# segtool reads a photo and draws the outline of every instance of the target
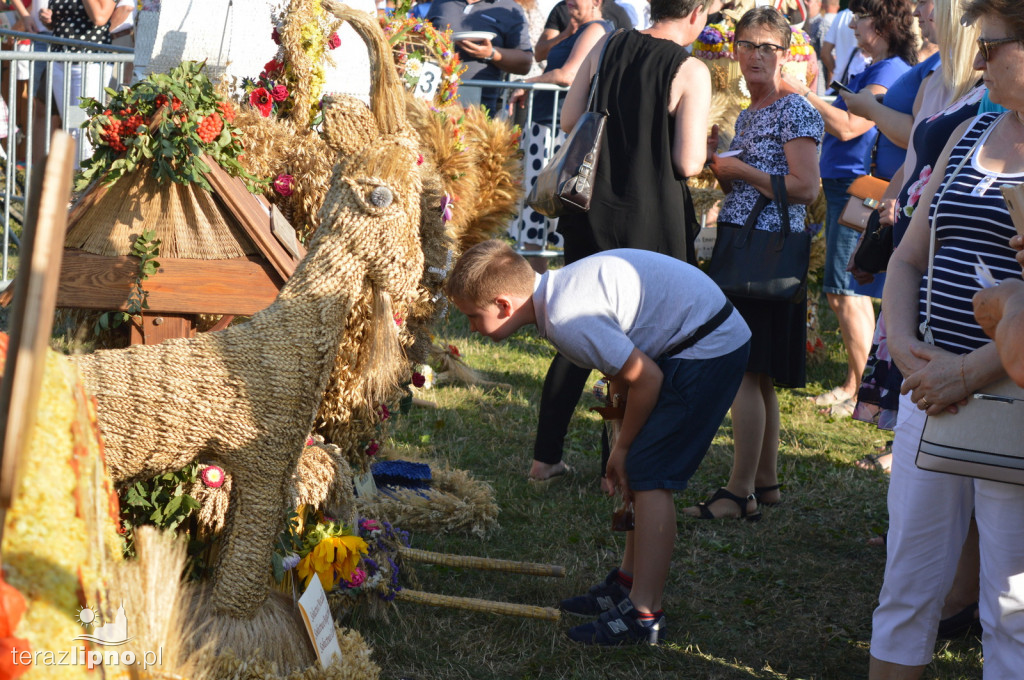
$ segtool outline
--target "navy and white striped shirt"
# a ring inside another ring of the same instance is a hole
[[[1024,182],[1024,173],[1007,174],[990,172],[979,165],[977,151],[952,180],[950,176],[980,137],[983,146],[1001,113],[986,113],[976,118],[964,136],[955,146],[950,156],[942,186],[950,184],[943,195],[941,186],[932,201],[929,217],[936,229],[937,243],[934,264],[934,280],[932,288],[931,325],[936,346],[958,354],[965,354],[990,342],[973,316],[972,297],[981,288],[974,274],[980,257],[997,281],[1021,277],[1021,266],[1015,261],[1015,252],[1007,242],[1016,233],[999,187]],[[919,322],[924,320],[927,279],[925,275],[919,290]]]

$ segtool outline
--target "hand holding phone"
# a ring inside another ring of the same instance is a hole
[[[833,80],[830,84],[830,88],[839,91],[854,94],[855,92],[846,85],[842,83],[837,80]]]

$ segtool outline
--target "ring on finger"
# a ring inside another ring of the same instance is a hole
[[[923,398],[922,398],[919,403],[921,407],[925,409],[929,408],[931,404],[930,403],[927,399]]]

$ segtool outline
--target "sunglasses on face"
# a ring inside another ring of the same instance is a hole
[[[978,37],[977,41],[978,49],[983,60],[987,63],[991,59],[993,52],[992,47],[1000,45],[1015,42],[1021,42],[1020,39],[1013,37],[998,39],[986,39]]]
[[[758,44],[743,40],[736,40],[734,44],[737,52],[747,54],[757,51],[763,56],[768,57],[779,53],[785,50],[784,46],[768,43]]]

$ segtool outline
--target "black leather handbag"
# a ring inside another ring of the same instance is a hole
[[[854,255],[854,264],[862,271],[873,274],[885,271],[894,248],[893,241],[893,229],[891,225],[881,225],[879,213],[875,210],[869,218],[862,237]]]
[[[806,293],[806,281],[809,264],[811,234],[807,231],[793,232],[789,221],[788,200],[784,176],[772,175],[771,179],[775,204],[782,220],[782,230],[778,232],[759,230],[755,226],[761,213],[771,200],[761,194],[743,226],[720,222],[709,268],[709,275],[728,296],[774,301],[798,302]]]
[[[595,74],[592,79],[588,97],[587,111],[581,116],[563,144],[538,175],[527,202],[535,211],[548,217],[556,217],[569,213],[585,213],[590,209],[597,166],[604,135],[607,113],[592,110],[604,54],[616,31],[606,41],[602,49]]]

